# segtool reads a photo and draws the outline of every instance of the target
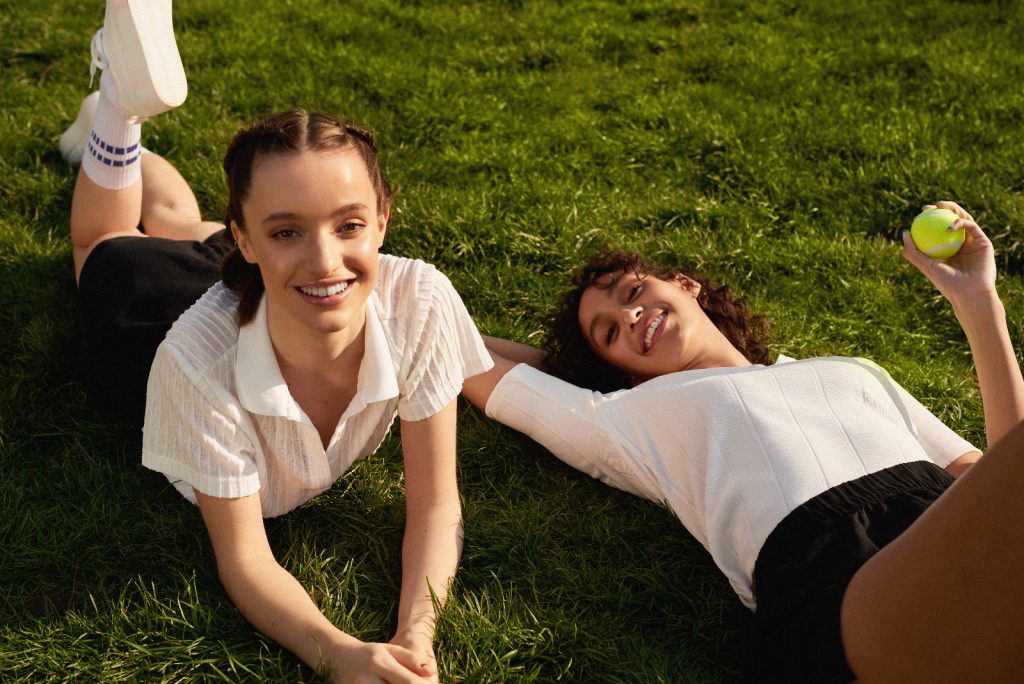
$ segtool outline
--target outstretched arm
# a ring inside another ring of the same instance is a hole
[[[951,304],[958,319],[965,332],[972,352],[984,406],[987,441],[992,445],[1024,419],[1024,381],[1010,340],[1004,308],[996,290],[996,271],[992,244],[971,216],[954,202],[938,202],[938,207],[951,210],[961,218],[950,229],[964,227],[966,234],[965,242],[959,253],[946,261],[931,259],[918,250],[908,234],[904,234],[904,256],[928,278]]]
[[[330,671],[331,682],[363,681],[373,677],[388,682],[419,683],[432,681],[433,672],[421,666],[422,660],[410,650],[399,645],[363,642],[337,628],[322,614],[299,582],[277,563],[270,548],[265,531],[258,494],[232,499],[211,497],[196,491],[196,498],[212,541],[221,580],[229,596],[245,617],[259,630],[298,656],[311,667],[322,672]]]
[[[543,363],[546,356],[543,351],[532,346],[500,338],[484,335],[483,339],[494,363],[493,369],[464,380],[462,395],[483,412],[494,388],[507,373],[519,363],[525,363],[541,370],[545,370]]]
[[[436,620],[434,598],[443,607],[462,550],[463,528],[459,495],[456,480],[456,404],[454,400],[437,414],[419,421],[401,421],[401,431],[406,487],[407,513],[402,555],[403,574],[396,633],[391,643],[410,649],[431,672],[437,673],[433,645]]]

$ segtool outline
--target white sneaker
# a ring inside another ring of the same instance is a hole
[[[83,100],[77,118],[65,131],[60,137],[59,144],[61,153],[68,162],[74,165],[80,164],[83,156],[88,138],[92,129],[93,120],[95,115],[100,93],[97,91],[92,93]]]
[[[97,68],[102,69],[112,77],[117,98],[112,100],[126,116],[140,121],[176,107],[183,103],[187,95],[187,82],[174,37],[171,14],[171,0],[107,0],[104,26],[96,34],[91,43],[92,63],[90,73],[94,75]]]

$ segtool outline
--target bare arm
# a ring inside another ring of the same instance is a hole
[[[455,400],[432,417],[419,421],[401,421],[401,431],[405,468],[407,515],[402,558],[403,576],[396,633],[391,642],[410,649],[435,673],[433,648],[436,618],[431,591],[440,605],[444,604],[462,550],[463,532],[460,501],[456,480],[456,404]]]
[[[492,353],[492,357],[496,354],[515,363],[525,363],[541,370],[546,370],[543,364],[546,354],[541,349],[525,344],[501,338],[483,335],[483,339],[486,347]]]
[[[430,674],[418,666],[416,656],[410,651],[397,645],[362,642],[337,628],[319,610],[299,582],[277,563],[270,548],[264,528],[258,494],[232,499],[210,497],[197,491],[196,497],[210,536],[217,561],[219,576],[229,596],[245,617],[259,630],[298,656],[311,667],[320,671],[330,671],[331,681],[348,682],[365,675],[375,676],[390,682],[414,683],[427,681]]]
[[[519,363],[525,363],[541,370],[546,370],[543,364],[546,355],[543,351],[532,346],[500,338],[484,335],[483,339],[494,363],[493,368],[486,372],[466,379],[463,385],[462,395],[483,412],[494,388],[506,374]]]
[[[996,271],[992,244],[968,213],[953,202],[940,202],[938,206],[955,211],[961,218],[953,227],[964,226],[967,238],[960,252],[945,262],[930,259],[919,252],[908,236],[904,235],[904,255],[928,277],[951,304],[959,322],[965,331],[972,353],[984,407],[987,439],[990,446],[1024,419],[1024,381],[1010,340],[1004,308],[996,291]]]

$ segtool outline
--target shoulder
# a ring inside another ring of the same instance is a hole
[[[448,283],[447,278],[431,264],[421,260],[384,254],[380,254],[378,280],[376,288],[378,295],[383,297],[398,288],[436,283]]]
[[[449,279],[434,266],[421,260],[382,254],[380,258],[378,280],[375,290],[380,305],[382,318],[400,318],[404,316],[413,315],[436,308],[438,300],[446,300],[456,293]]]
[[[238,297],[222,283],[218,282],[188,309],[175,322],[160,347],[160,351],[171,352],[186,365],[198,370],[208,368],[222,359],[224,355],[237,347],[239,327],[237,311]]]

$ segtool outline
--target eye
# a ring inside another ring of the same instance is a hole
[[[627,298],[627,303],[631,303],[639,294],[643,287],[643,282],[638,282],[630,288]]]
[[[271,233],[271,237],[277,239],[286,239],[294,237],[298,234],[296,230],[292,228],[288,227],[283,227],[276,230]]]
[[[337,233],[347,236],[356,234],[364,228],[365,228],[365,223],[354,221],[349,221],[344,223],[337,228]]]
[[[613,323],[613,324],[609,326],[606,335],[606,344],[609,345],[614,341],[614,335],[617,330],[618,325]]]

